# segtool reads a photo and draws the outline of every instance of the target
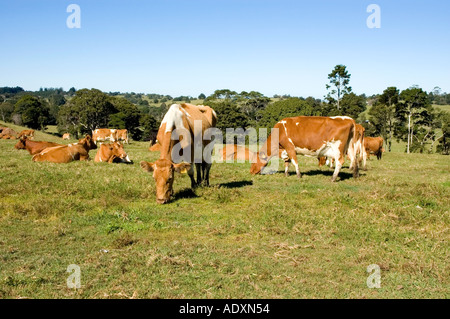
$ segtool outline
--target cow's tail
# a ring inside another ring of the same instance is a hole
[[[352,144],[351,151],[352,154],[350,154],[351,158],[351,160],[353,163],[353,177],[355,178],[359,177],[359,164],[357,158],[357,135],[356,124],[353,120],[352,127],[352,131],[354,131],[350,133],[351,139],[350,144]]]
[[[364,135],[361,140],[361,147],[360,154],[360,158],[359,160],[360,164],[362,163],[363,170],[367,170],[366,165],[367,159],[367,155],[366,150],[364,144],[365,144],[364,139]]]

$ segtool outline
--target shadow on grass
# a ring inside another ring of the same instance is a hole
[[[195,198],[200,197],[190,188],[186,188],[184,189],[179,191],[174,194],[172,201],[176,201],[182,199]]]
[[[318,175],[329,176],[331,180],[331,178],[334,172],[334,170],[325,170],[315,169],[317,170],[301,171],[300,171],[302,175],[311,176],[316,176]],[[345,180],[353,178],[353,173],[346,172],[341,170],[339,173],[336,181],[343,180]],[[289,171],[289,176],[294,175],[296,175],[296,171]],[[359,172],[359,177],[361,177],[366,175],[362,173],[362,169]],[[284,175],[284,171],[279,171],[279,173],[283,173]]]
[[[218,187],[221,188],[238,188],[246,186],[253,185],[253,183],[252,181],[248,181],[244,180],[245,181],[237,181],[225,183],[218,184]]]

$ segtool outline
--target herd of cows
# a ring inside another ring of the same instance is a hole
[[[221,154],[223,160],[236,159],[246,160],[252,162],[250,174],[260,174],[275,155],[285,161],[285,173],[287,177],[290,163],[294,166],[298,177],[301,177],[297,154],[318,158],[320,166],[327,164],[335,167],[332,180],[335,181],[347,156],[350,161],[350,167],[355,178],[359,176],[359,166],[366,168],[366,161],[370,154],[375,154],[379,160],[384,152],[382,137],[365,137],[363,127],[347,116],[324,117],[312,116],[300,116],[281,119],[274,127],[271,134],[257,153],[252,152],[244,146],[232,145],[225,145]],[[173,184],[175,172],[188,174],[191,180],[191,187],[195,188],[199,185],[209,185],[209,173],[212,163],[211,158],[213,149],[205,147],[211,142],[203,138],[206,131],[216,126],[217,116],[214,110],[208,106],[184,103],[172,105],[163,118],[154,143],[148,150],[160,152],[159,159],[154,162],[141,161],[140,165],[143,170],[152,174],[156,184],[156,201],[160,204],[168,203],[173,193]],[[27,150],[32,156],[32,161],[39,162],[67,163],[78,160],[82,161],[89,160],[89,150],[97,149],[94,162],[121,163],[133,163],[125,152],[123,144],[128,144],[128,130],[110,129],[97,129],[77,142],[65,145],[46,141],[34,141],[34,130],[25,130],[19,133],[7,127],[0,127],[0,139],[19,139],[14,148]],[[183,162],[173,163],[172,152],[177,143],[181,145],[183,150],[190,149],[191,157]],[[194,142],[188,142],[201,140],[202,160],[194,160]],[[192,139],[174,136],[176,130],[186,130]],[[194,129],[194,123],[201,124],[201,129]],[[67,133],[62,138],[68,140],[71,136]],[[198,175],[194,179],[194,166]]]

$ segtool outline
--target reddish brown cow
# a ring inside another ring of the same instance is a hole
[[[203,157],[200,163],[195,162],[197,174],[197,182],[194,177],[194,156],[195,154],[194,141],[197,140],[201,141],[201,150],[203,155],[209,156],[203,153],[205,147],[208,142],[203,137],[206,130],[215,126],[217,119],[216,115],[213,109],[207,106],[182,103],[184,104],[173,104],[165,115],[158,131],[157,140],[161,144],[160,159],[153,163],[143,161],[140,163],[143,170],[149,172],[153,172],[153,177],[156,183],[156,199],[157,203],[162,204],[167,203],[173,193],[173,188],[174,172],[182,172],[186,171],[191,179],[191,187],[195,187],[204,182],[207,186],[209,183],[209,173],[211,165],[211,160]],[[172,157],[172,150],[178,143],[185,149],[191,149],[191,154],[190,163],[184,163],[174,164]],[[171,135],[175,131],[183,131],[189,134],[190,138],[177,137]],[[201,124],[200,130],[194,130],[194,123]]]
[[[56,163],[67,163],[78,160],[82,161],[89,160],[89,150],[97,148],[96,144],[92,141],[92,138],[87,134],[86,137],[78,141],[78,143],[70,144],[66,145],[47,148],[43,151],[33,156],[32,160],[40,162],[46,161]]]
[[[364,140],[364,145],[366,153],[368,158],[369,158],[371,153],[376,155],[379,161],[382,157],[382,153],[384,152],[383,143],[384,141],[382,137],[365,137]]]
[[[47,148],[51,147],[60,146],[65,146],[63,145],[51,142],[41,141],[32,141],[30,140],[26,137],[22,137],[15,146],[16,149],[25,149],[32,155],[34,155],[41,152]]]
[[[94,161],[97,162],[120,163],[132,163],[128,156],[124,150],[123,145],[117,142],[107,144],[101,144],[96,154]]]
[[[355,143],[356,139],[356,123],[350,118],[335,118],[311,116],[300,116],[296,117],[286,118],[278,122],[274,127],[274,131],[268,138],[266,142],[261,149],[257,158],[257,162],[252,164],[250,172],[257,175],[268,163],[271,157],[279,155],[279,147],[283,148],[286,152],[287,157],[291,160],[296,169],[297,176],[300,178],[301,176],[297,159],[297,154],[319,158],[323,156],[333,158],[337,164],[331,181],[335,181],[345,159],[345,154],[348,152],[350,144]],[[353,173],[354,177],[358,177],[358,164],[355,160],[356,156],[354,147],[350,155],[355,164],[353,167]]]

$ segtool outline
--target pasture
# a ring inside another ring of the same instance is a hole
[[[15,140],[0,140],[0,298],[282,298],[289,299],[312,298],[450,298],[450,255],[450,168],[448,156],[424,154],[404,154],[404,145],[395,145],[393,153],[384,153],[381,162],[372,156],[367,171],[361,171],[360,179],[353,179],[346,161],[336,183],[330,183],[332,170],[326,167],[318,168],[316,159],[298,156],[303,178],[297,179],[292,167],[288,178],[284,177],[282,162],[278,174],[251,176],[249,163],[218,163],[211,166],[210,187],[191,190],[188,175],[175,175],[173,200],[167,205],[156,205],[154,179],[138,166],[141,160],[154,161],[160,154],[147,152],[148,143],[132,141],[124,148],[135,164],[130,165],[87,162],[73,162],[68,164],[34,163],[27,151],[14,149]],[[368,277],[367,266],[377,263],[381,270],[381,289],[368,289],[366,282]],[[81,270],[81,289],[67,288],[67,266],[77,264]],[[68,143],[57,137],[37,131],[34,139]],[[96,150],[92,150],[89,155],[94,158]],[[17,131],[22,129],[8,124]]]

